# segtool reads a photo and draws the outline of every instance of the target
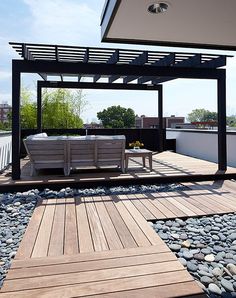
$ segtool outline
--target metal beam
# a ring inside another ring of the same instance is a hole
[[[218,167],[219,171],[226,171],[227,169],[227,150],[226,129],[226,72],[224,69],[217,81],[217,90],[218,94],[217,98],[218,120]]]
[[[170,54],[159,60],[153,63],[152,66],[157,66],[161,67],[166,66],[170,66],[174,64],[175,62],[175,53],[170,53]],[[138,83],[143,84],[141,83],[145,83],[152,80],[152,78],[150,78],[150,76],[147,77],[145,76],[138,79]]]
[[[117,48],[114,53],[112,55],[108,60],[107,63],[110,64],[116,64],[119,60],[119,51]]]
[[[137,84],[130,84],[126,85],[121,83],[112,84],[106,83],[101,83],[81,82],[65,82],[57,81],[59,82],[51,81],[53,82],[48,81],[46,82],[42,81],[38,81],[37,84],[40,88],[58,88],[79,89],[103,89],[124,90],[129,90],[152,91],[161,89],[160,85]]]
[[[19,64],[14,61],[13,59],[12,64],[12,179],[15,180],[19,180],[21,175],[20,162],[20,145],[21,139],[20,118],[20,92],[21,78],[21,74]]]
[[[42,87],[41,89],[39,82],[41,81],[38,81],[37,84],[37,129],[38,133],[41,133],[42,131]]]
[[[96,63],[92,64],[63,62],[49,61],[33,61],[17,60],[13,60],[20,68],[22,73],[52,73],[56,74],[60,73],[79,74],[83,75],[90,74],[97,75],[95,74],[104,75],[112,75],[125,76],[129,75],[159,77],[169,77],[182,78],[205,79],[217,79],[223,70],[224,69],[214,69],[179,67],[173,67],[169,66],[165,67],[154,67],[150,65],[144,65],[140,66],[136,65],[130,65],[114,64],[116,65],[100,64]]]
[[[47,75],[42,73],[39,73],[39,74],[44,81],[47,81]]]
[[[101,75],[95,75],[93,78],[93,82],[96,83],[101,77]]]
[[[158,129],[159,141],[159,152],[163,152],[164,150],[164,135],[163,118],[163,86],[161,85],[159,85],[158,96],[158,115],[159,125]]]
[[[129,63],[129,65],[143,65],[147,63],[148,61],[148,53],[149,52],[145,51],[142,53]],[[123,82],[126,84],[134,80],[140,78],[136,76],[128,76],[124,78],[123,77]]]

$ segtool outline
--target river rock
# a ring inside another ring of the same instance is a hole
[[[216,284],[212,283],[210,283],[208,287],[208,289],[211,293],[219,295],[221,295],[222,291],[221,290]]]
[[[183,240],[187,240],[188,238],[187,234],[183,233],[184,234],[180,234],[180,239]]]
[[[222,276],[223,272],[223,270],[217,267],[212,270],[212,274],[216,277],[218,277]]]
[[[194,259],[201,261],[204,260],[204,254],[200,253],[195,254],[193,255]]]
[[[191,262],[187,262],[187,267],[189,271],[196,272],[198,270],[198,266]]]
[[[184,258],[180,257],[179,259],[178,257],[179,262],[184,266],[188,265],[187,264],[187,262]]]
[[[236,232],[231,233],[228,237],[230,239],[233,241],[236,240]]]
[[[210,255],[207,255],[204,257],[205,261],[209,262],[213,262],[215,259],[214,255],[212,254],[208,254]]]
[[[178,235],[180,234],[174,233],[170,235],[172,236],[171,237],[175,239],[179,239],[180,236]]]
[[[193,254],[192,253],[188,251],[184,251],[183,254],[183,258],[186,258],[184,259],[189,260],[193,258]]]
[[[177,251],[175,252],[180,251],[181,247],[181,245],[175,244],[170,244],[169,247],[172,251]]]
[[[224,288],[226,290],[230,292],[233,292],[234,290],[233,284],[229,281],[224,278],[222,278],[220,282],[221,282],[221,284]]]
[[[212,250],[211,248],[203,248],[202,250],[201,248],[201,253],[203,253],[205,255],[211,254]]]
[[[182,242],[181,245],[182,247],[189,248],[191,246],[191,242],[188,240],[186,240]]]
[[[236,275],[236,265],[235,265],[231,263],[229,263],[229,265],[228,263],[226,267],[232,275]]]
[[[13,240],[14,239],[10,238],[6,240],[6,244],[9,244],[13,243]]]
[[[208,284],[213,283],[213,281],[210,277],[206,276],[202,276],[200,279],[201,283],[205,285],[210,285]]]

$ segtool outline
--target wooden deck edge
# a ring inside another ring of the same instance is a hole
[[[177,176],[159,177],[145,177],[133,179],[134,178],[123,178],[108,180],[104,179],[102,180],[72,181],[57,181],[43,182],[29,181],[25,182],[22,180],[18,180],[6,183],[0,185],[0,192],[8,192],[27,191],[33,188],[37,188],[38,190],[42,190],[49,187],[54,190],[59,190],[66,187],[77,188],[86,188],[102,186],[106,186],[111,187],[121,185],[126,186],[124,185],[157,184],[179,183],[190,182],[212,181],[217,180],[227,180],[236,179],[236,173],[225,173],[223,174],[200,174],[188,176],[184,175]]]

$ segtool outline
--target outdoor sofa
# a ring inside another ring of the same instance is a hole
[[[124,174],[125,135],[103,136],[78,136],[74,137],[68,136],[48,136],[44,133],[32,135],[24,139],[24,144],[31,163],[31,169],[30,174],[31,176],[35,175],[37,170],[49,168],[62,168],[66,176],[70,175],[71,169],[93,167],[97,168],[108,167],[119,167]]]

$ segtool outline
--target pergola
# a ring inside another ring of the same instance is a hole
[[[164,151],[163,126],[163,90],[162,83],[179,78],[217,80],[217,101],[218,123],[218,167],[220,171],[225,171],[227,167],[226,146],[226,73],[225,69],[219,68],[226,66],[227,55],[218,55],[171,52],[147,51],[128,49],[98,48],[57,45],[16,43],[10,42],[10,44],[23,59],[12,61],[12,140],[13,144],[12,149],[12,179],[16,180],[20,179],[21,174],[20,161],[20,143],[21,137],[20,114],[20,104],[21,74],[26,73],[36,73],[40,75],[42,79],[37,82],[37,127],[38,131],[42,131],[42,109],[41,104],[42,88],[58,88],[103,89],[129,90],[158,91],[159,142],[160,146],[160,151]],[[92,78],[92,82],[82,82],[82,78]],[[60,80],[51,79],[52,76],[60,77]]]

